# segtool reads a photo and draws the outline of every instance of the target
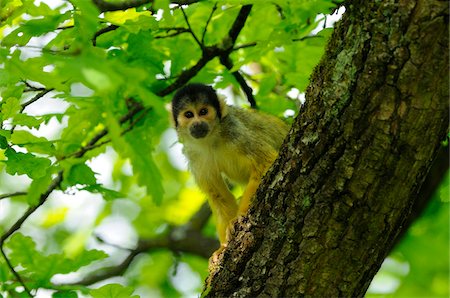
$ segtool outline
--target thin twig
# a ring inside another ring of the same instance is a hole
[[[140,115],[133,120],[128,127],[121,132],[121,136],[125,135],[128,132],[133,129],[134,126],[145,117],[145,115],[153,108],[149,107],[147,108],[145,108]]]
[[[257,44],[257,42],[253,42],[245,44],[244,44],[234,47],[232,51],[236,51],[240,49],[243,49],[256,46]]]
[[[9,230],[0,237],[0,249],[3,256],[8,265],[9,268],[14,275],[24,288],[27,294],[32,297],[30,290],[28,289],[18,273],[14,269],[4,251],[3,252],[3,247],[6,240],[15,232],[20,229],[22,225],[28,217],[36,211],[46,200],[50,194],[55,189],[61,184],[62,180],[62,176],[63,172],[61,170],[58,175],[52,182],[52,183],[44,194],[42,194],[39,201],[37,205],[29,207],[25,213],[11,226]]]
[[[27,195],[27,192],[17,192],[13,193],[0,195],[0,200],[7,198],[9,198],[17,196]]]
[[[202,34],[201,42],[202,46],[204,44],[204,40],[207,30],[209,24],[211,20],[213,15],[217,8],[217,2],[216,2],[213,7],[209,16],[206,23]]]
[[[44,96],[48,93],[54,90],[55,89],[51,88],[49,89],[45,89],[39,93],[34,96],[33,98],[26,102],[22,104],[21,112],[28,106],[35,102]]]
[[[134,249],[130,248],[124,247],[117,244],[111,243],[103,239],[100,235],[96,234],[94,236],[97,240],[98,241],[103,244],[113,247],[117,249],[128,251],[132,251]]]
[[[256,109],[257,107],[256,101],[253,95],[253,92],[252,88],[248,85],[244,78],[240,73],[239,71],[235,71],[231,73],[235,78],[239,84],[246,95],[247,98],[252,108]],[[229,55],[224,55],[220,57],[220,62],[229,70],[233,69],[233,64]]]
[[[20,113],[22,113],[25,109],[28,106],[40,99],[48,93],[54,90],[55,89],[51,88],[49,89],[45,89],[34,96],[33,98],[26,102],[21,105],[21,108]],[[10,130],[10,133],[13,133],[16,127],[16,125],[13,125]]]
[[[116,25],[110,25],[101,29],[95,33],[91,40],[94,47],[97,43],[97,37],[99,37],[101,35],[111,31],[115,30],[120,27]]]
[[[319,35],[307,35],[309,36],[305,36],[300,38],[296,38],[292,39],[293,42],[304,41],[308,39],[320,38],[324,38],[323,36]]]
[[[23,215],[12,225],[8,231],[3,234],[0,238],[0,246],[2,246],[5,240],[10,237],[13,233],[20,229],[25,220],[38,209],[41,205],[45,203],[46,200],[50,194],[52,192],[58,187],[59,187],[62,181],[63,175],[63,171],[60,171],[57,176],[58,177],[54,178],[51,184],[45,193],[41,194],[38,204],[29,207]]]
[[[0,249],[1,253],[7,264],[10,270],[24,289],[26,293],[27,293],[29,297],[33,297],[30,290],[28,288],[22,279],[20,275],[14,268],[11,263],[9,259],[4,251],[3,247],[3,243],[1,246],[0,244]]]
[[[233,48],[232,51],[236,51],[238,50],[247,48],[256,46],[259,43],[255,42],[250,42],[252,43],[248,43],[240,45],[239,45]],[[309,35],[299,38],[295,38],[290,41],[296,42],[303,41],[304,41],[308,39],[317,38],[323,38],[323,36],[319,35]]]
[[[153,37],[156,39],[160,39],[172,37],[179,35],[183,33],[189,33],[190,31],[189,29],[185,28],[170,28],[172,29],[167,29],[165,30],[167,33],[171,31],[175,31],[175,32],[165,35],[161,35]]]
[[[204,47],[202,43],[199,40],[195,34],[190,24],[187,16],[182,6],[180,5],[179,7],[182,13],[189,30],[194,39],[201,49],[205,48]]]
[[[86,145],[81,147],[79,150],[64,156],[60,157],[59,160],[64,160],[68,158],[73,157],[79,158],[83,156],[86,152],[102,146],[112,141],[109,139],[104,141],[100,143],[97,143],[98,141],[108,134],[108,129],[104,128],[91,139]],[[119,124],[123,124],[131,119],[140,112],[143,111],[143,113],[132,122],[129,127],[122,131],[121,135],[123,135],[132,129],[138,121],[140,121],[151,108],[144,109],[142,105],[136,103],[134,107],[125,115],[119,120]]]
[[[46,88],[42,87],[35,87],[30,84],[26,80],[22,80],[22,81],[28,88],[23,91],[26,92],[32,92],[43,91],[47,90]]]
[[[232,26],[229,31],[227,36],[223,38],[222,45],[227,41],[232,41],[229,48],[225,49],[222,49],[217,46],[204,47],[203,50],[202,56],[195,65],[188,69],[184,71],[177,77],[176,81],[161,91],[157,92],[157,95],[161,96],[165,96],[171,93],[185,84],[192,78],[210,61],[214,58],[217,57],[228,54],[233,50],[234,44],[236,40],[238,35],[242,29],[249,14],[251,9],[251,5],[244,5],[240,10]]]
[[[156,93],[160,96],[165,96],[171,93],[182,86],[186,83],[198,73],[209,61],[213,59],[217,55],[203,55],[200,59],[195,65],[188,69],[184,71],[177,77],[176,81],[164,89]]]

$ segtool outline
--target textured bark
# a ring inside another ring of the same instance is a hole
[[[359,0],[347,5],[346,13],[334,32],[324,57],[314,73],[307,94],[306,104],[297,118],[275,164],[265,177],[247,217],[241,219],[235,226],[234,237],[220,257],[220,263],[208,278],[203,295],[207,297],[288,297],[308,296],[323,297],[359,297],[364,295],[372,279],[394,243],[406,219],[448,128],[448,1],[421,0],[385,1],[367,1]]]

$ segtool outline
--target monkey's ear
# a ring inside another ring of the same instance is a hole
[[[221,95],[218,95],[219,104],[220,108],[221,116],[222,118],[226,116],[228,113],[228,106],[225,101],[225,97]]]
[[[176,127],[177,126],[176,123],[175,119],[174,119],[172,107],[172,102],[168,102],[170,103],[165,104],[165,109],[168,111],[169,115],[169,121],[173,127]]]

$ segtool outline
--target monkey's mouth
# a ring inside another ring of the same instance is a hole
[[[190,132],[191,136],[197,139],[205,137],[208,133],[209,132],[209,128],[207,123],[201,122],[202,123],[197,123],[192,125],[190,129]]]

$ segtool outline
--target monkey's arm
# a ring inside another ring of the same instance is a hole
[[[217,221],[217,229],[220,242],[223,247],[227,240],[227,229],[232,220],[236,217],[238,209],[236,200],[229,190],[222,177],[219,173],[212,174],[208,175],[204,172],[203,175],[195,175],[196,180],[198,185],[208,196],[209,203]]]
[[[273,149],[267,149],[264,155],[252,161],[252,167],[248,183],[245,189],[239,204],[238,215],[239,216],[246,214],[250,206],[251,200],[255,193],[260,183],[262,178],[268,169],[272,164],[275,160],[277,156],[277,152]]]

